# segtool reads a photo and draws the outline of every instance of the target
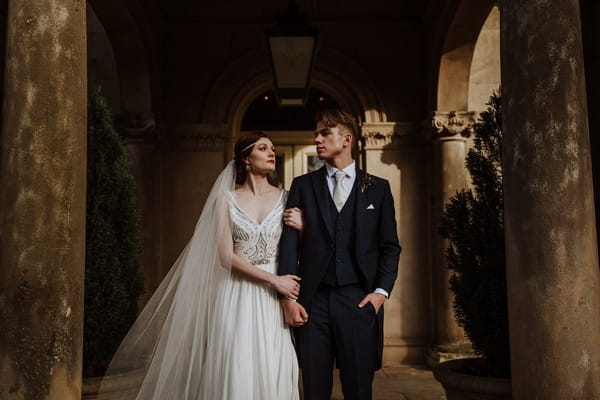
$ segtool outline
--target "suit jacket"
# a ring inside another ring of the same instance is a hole
[[[304,217],[304,230],[301,241],[299,232],[284,226],[280,244],[278,273],[282,275],[287,274],[296,274],[302,278],[298,302],[304,306],[310,314],[311,300],[323,278],[334,254],[334,235],[328,202],[330,195],[326,180],[326,167],[294,179],[288,197],[287,208],[296,207],[302,209]],[[371,292],[376,288],[381,288],[391,294],[397,276],[399,256],[401,249],[397,236],[394,205],[389,183],[385,180],[365,173],[358,168],[354,184],[356,188],[355,229],[355,239],[354,248],[362,286],[366,292]],[[380,354],[383,346],[383,308],[378,314]]]

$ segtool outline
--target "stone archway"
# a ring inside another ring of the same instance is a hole
[[[204,126],[221,137],[227,143],[225,147],[226,159],[233,157],[233,143],[241,131],[242,120],[250,104],[262,93],[273,88],[272,74],[266,62],[266,53],[261,50],[256,50],[242,56],[228,67],[216,81],[211,90],[201,116]],[[380,132],[382,127],[393,130],[395,125],[387,122],[387,117],[380,94],[367,75],[358,64],[335,49],[324,48],[320,50],[312,73],[311,86],[329,95],[343,108],[358,116],[364,130]],[[361,139],[357,153],[358,164],[364,167],[366,161],[364,146]],[[312,139],[304,133],[298,143],[312,144]],[[343,71],[339,71],[340,62],[344,67]],[[287,142],[293,141],[290,137]]]
[[[439,41],[443,43],[439,54],[432,56],[439,58],[437,74],[432,76],[433,98],[430,102],[434,108],[431,118],[432,186],[431,223],[433,312],[434,345],[429,353],[428,362],[434,364],[442,360],[465,354],[470,348],[462,330],[456,323],[453,308],[453,297],[448,288],[449,273],[444,256],[448,243],[438,235],[438,224],[448,199],[457,191],[468,187],[468,177],[464,162],[467,150],[467,141],[472,132],[476,114],[469,109],[469,94],[474,53],[483,26],[495,4],[494,0],[463,0],[456,3],[456,7],[450,18],[447,30]]]
[[[159,91],[156,83],[157,62],[152,63],[152,51],[157,52],[152,42],[152,35],[147,32],[150,23],[143,19],[144,11],[136,8],[129,1],[111,0],[87,0],[105,31],[114,55],[120,98],[120,108],[113,110],[118,130],[123,137],[131,164],[131,170],[136,183],[137,204],[140,217],[140,231],[144,233],[142,237],[142,252],[140,256],[140,268],[144,276],[145,291],[140,300],[141,305],[145,304],[162,279],[160,244],[160,230],[161,220],[155,216],[160,215],[160,185],[155,184],[160,181],[160,153],[155,143],[157,127],[155,114],[161,110],[156,107]]]
[[[118,74],[121,97],[121,113],[141,115],[145,117],[152,113],[152,100],[151,67],[148,62],[149,57],[146,51],[145,41],[140,27],[124,1],[106,0],[89,0],[90,5],[106,31],[110,41],[115,57]]]
[[[263,50],[256,50],[242,56],[221,74],[211,89],[201,113],[201,121],[207,123],[226,124],[232,129],[232,133],[238,131],[245,111],[254,98],[264,91],[272,88],[272,75],[265,60],[267,56]],[[386,115],[381,97],[365,72],[354,61],[335,50],[326,48],[320,50],[312,75],[312,85],[335,98],[340,105],[359,116],[363,122],[386,122]],[[345,67],[344,71],[339,72],[336,67],[341,62]]]
[[[94,90],[99,88],[108,105],[113,112],[119,112],[121,109],[121,98],[118,73],[116,62],[112,45],[104,27],[98,18],[92,7],[88,5],[86,11],[87,68],[87,87]]]
[[[269,71],[258,76],[254,80],[250,81],[240,89],[240,93],[232,104],[229,117],[233,135],[235,136],[240,130],[242,120],[247,108],[255,98],[265,91],[272,88],[272,77]],[[326,93],[336,100],[342,107],[357,115],[363,116],[361,105],[352,90],[343,84],[339,79],[321,71],[314,71],[311,86]]]
[[[232,145],[242,132],[242,122],[251,103],[263,93],[273,88],[271,71],[267,69],[257,75],[243,84],[234,96],[227,116],[230,145],[226,148],[228,159],[232,157]],[[313,153],[312,147],[313,141],[311,131],[300,130],[272,132],[277,148],[286,150],[278,154],[285,170],[286,179],[282,183],[289,185],[293,176],[308,172],[299,165],[304,164],[301,160]],[[344,109],[348,110],[362,120],[371,117],[363,112],[364,107],[356,93],[356,88],[352,87],[346,83],[347,81],[327,71],[321,63],[320,69],[315,66],[312,74],[311,87],[324,93],[331,98]],[[357,154],[358,165],[364,165],[364,158],[360,150]]]
[[[495,0],[463,0],[459,4],[446,33],[441,51],[437,81],[437,91],[435,103],[437,110],[468,110],[469,80],[473,56],[478,37],[486,20],[495,4]]]
[[[488,108],[486,106],[493,91],[498,91],[501,82],[500,71],[500,14],[498,6],[494,6],[487,17],[479,35],[474,49],[469,77],[468,98],[468,102],[467,109],[478,113]]]

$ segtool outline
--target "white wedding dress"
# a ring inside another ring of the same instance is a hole
[[[208,338],[206,361],[210,368],[205,368],[203,378],[203,399],[285,400],[298,399],[298,365],[289,330],[284,320],[281,306],[274,289],[232,273],[229,279],[223,281],[217,291],[215,309],[220,311],[214,315],[210,324],[212,328]],[[257,267],[272,273],[277,273],[278,246],[282,230],[282,215],[286,202],[286,192],[282,192],[275,206],[260,224],[251,218],[236,204],[233,193],[228,192],[228,203],[235,253]],[[222,319],[221,314],[228,316]]]
[[[235,165],[231,160],[215,181],[196,226],[192,237],[140,314],[119,346],[100,385],[97,400],[132,399],[147,400],[298,400],[298,365],[289,330],[283,319],[283,314],[275,289],[247,279],[231,271],[231,257],[234,252],[259,268],[276,273],[279,242],[282,230],[282,216],[287,198],[286,192],[282,192],[274,207],[260,224],[248,217],[236,203],[232,192],[235,187]],[[126,398],[118,387],[124,378],[129,388]]]

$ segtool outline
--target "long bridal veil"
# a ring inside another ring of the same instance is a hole
[[[136,382],[130,392],[138,399],[199,399],[199,382],[205,367],[208,322],[219,310],[214,310],[214,300],[219,283],[229,277],[233,246],[229,216],[224,194],[235,188],[235,171],[234,162],[230,161],[218,177],[208,197],[192,237],[125,337],[114,356],[99,389],[98,400],[114,399],[114,376],[129,376],[128,382]]]

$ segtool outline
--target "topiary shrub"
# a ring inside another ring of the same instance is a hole
[[[472,343],[474,351],[486,361],[486,371],[479,371],[484,374],[499,377],[510,377],[510,354],[509,345],[503,209],[501,97],[495,93],[491,97],[486,111],[480,114],[480,119],[475,125],[474,145],[467,154],[466,164],[472,180],[472,189],[462,190],[455,194],[445,208],[440,227],[440,234],[450,242],[446,254],[448,266],[453,273],[450,279],[450,288],[455,296],[454,305],[455,317]]]
[[[99,89],[91,91],[88,97],[88,142],[86,232],[86,251],[83,364],[85,377],[102,374],[120,343],[137,316],[137,302],[142,290],[142,280],[138,268],[138,258],[141,250],[138,223],[139,218],[136,206],[134,184],[127,155],[118,134],[114,129],[111,114],[106,102]]]

